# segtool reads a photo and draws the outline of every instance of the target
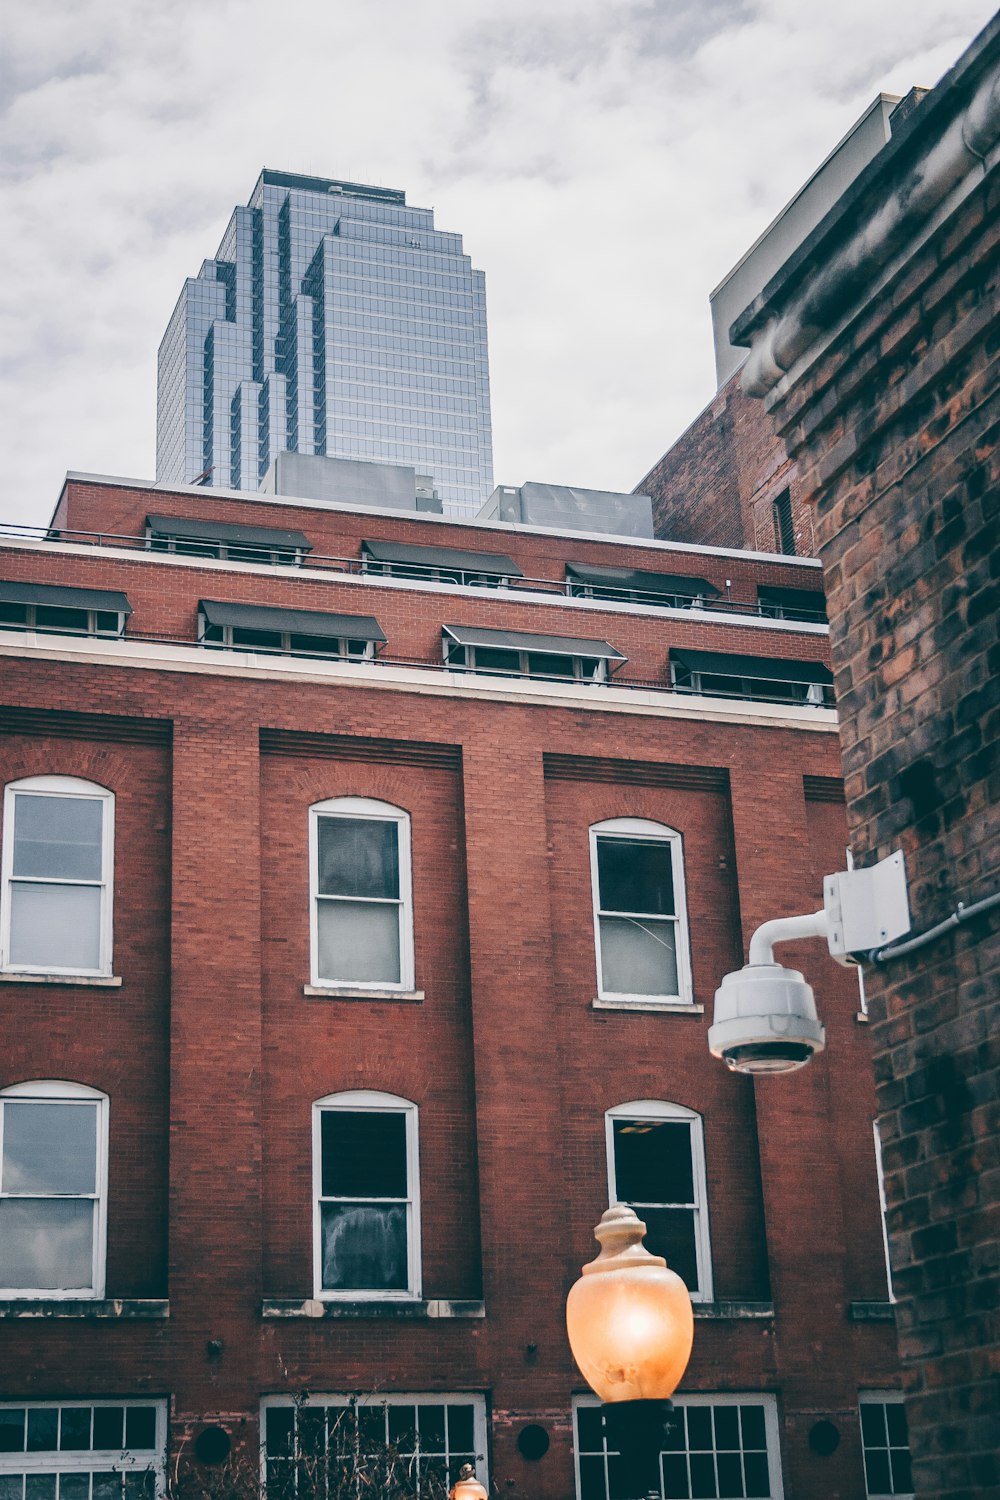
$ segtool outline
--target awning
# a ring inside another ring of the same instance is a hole
[[[825,595],[822,590],[814,590],[764,585],[758,585],[757,594],[759,604],[816,617],[821,620],[826,620],[827,616]]]
[[[209,625],[305,635],[385,642],[387,638],[374,617],[339,614],[206,600],[200,600],[199,608]]]
[[[187,539],[243,546],[266,550],[291,550],[310,551],[313,547],[303,533],[293,530],[226,524],[214,521],[157,515],[147,515],[146,525],[152,535],[172,539]]]
[[[38,604],[46,607],[119,613],[131,616],[132,610],[125,592],[77,588],[26,582],[0,581],[0,602],[11,603]]]
[[[832,672],[824,664],[813,661],[800,661],[766,657],[708,652],[671,648],[669,660],[695,672],[759,680],[788,681],[803,683],[833,684]]]
[[[670,595],[690,597],[705,595],[714,596],[720,594],[720,589],[704,578],[614,567],[604,567],[572,562],[566,564],[567,575],[583,583],[626,591],[639,591],[656,595]]]
[[[506,577],[523,577],[523,571],[509,556],[502,554],[471,552],[435,546],[421,546],[376,540],[363,540],[362,547],[365,555],[375,561],[431,568],[437,568]]]
[[[626,661],[627,657],[606,641],[452,625],[444,625],[444,633],[458,644],[465,646],[479,646],[530,651],[547,654]]]

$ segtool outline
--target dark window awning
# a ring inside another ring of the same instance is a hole
[[[613,567],[602,567],[572,562],[566,564],[567,574],[570,578],[586,584],[625,591],[639,591],[655,595],[669,595],[691,597],[706,595],[713,596],[720,594],[720,589],[706,579],[699,577]]]
[[[503,554],[471,552],[435,546],[421,546],[376,540],[364,540],[361,545],[365,556],[375,561],[430,568],[437,568],[502,577],[523,577],[522,569],[508,556]]]
[[[170,539],[186,539],[232,545],[241,545],[255,549],[311,551],[313,547],[303,533],[294,530],[227,524],[215,521],[158,515],[147,515],[146,524],[150,535]]]
[[[675,648],[670,649],[670,660],[694,672],[767,681],[785,681],[830,685],[833,681],[832,672],[823,663],[734,654],[707,652]]]
[[[38,604],[46,607],[109,612],[131,615],[132,610],[125,592],[87,589],[34,583],[0,581],[0,602],[9,603]]]
[[[200,600],[199,608],[209,625],[323,637],[362,640],[384,643],[387,639],[376,619],[369,616],[350,615],[205,600]]]
[[[827,616],[825,595],[822,590],[813,590],[765,585],[758,585],[757,592],[758,601],[761,605],[778,607],[784,610],[815,617],[821,620],[826,620]]]
[[[443,629],[446,636],[463,646],[478,646],[529,651],[547,654],[621,661],[627,660],[624,654],[605,641],[452,625],[445,625]]]

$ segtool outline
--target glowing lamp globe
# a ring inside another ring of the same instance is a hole
[[[473,1466],[468,1463],[461,1467],[459,1478],[449,1493],[449,1500],[489,1500],[488,1493],[484,1487],[476,1478]]]
[[[690,1359],[694,1328],[693,1309],[686,1285],[661,1257],[650,1254],[642,1242],[647,1228],[630,1208],[618,1204],[606,1212],[594,1232],[601,1248],[595,1260],[582,1268],[582,1274],[570,1291],[567,1302],[567,1331],[573,1355],[588,1384],[605,1403],[668,1399],[678,1386]]]

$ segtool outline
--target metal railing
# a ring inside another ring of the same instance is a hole
[[[827,624],[826,610],[788,609],[764,602],[747,602],[714,596],[666,593],[660,590],[587,584],[571,577],[557,579],[526,576],[509,577],[490,574],[487,568],[471,571],[442,566],[387,563],[365,558],[298,552],[292,547],[276,544],[272,549],[258,543],[214,542],[203,537],[171,536],[170,540],[156,536],[0,523],[0,538],[130,549],[156,553],[158,557],[184,556],[190,559],[219,559],[219,546],[226,547],[226,561],[245,562],[250,566],[273,566],[262,555],[269,552],[304,573],[339,574],[375,582],[388,578],[400,581],[433,582],[478,588],[507,595],[523,592],[550,594],[554,600],[572,598],[599,608],[603,602],[637,604],[650,609],[695,609],[712,614],[795,623]]]

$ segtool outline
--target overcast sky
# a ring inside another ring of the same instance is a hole
[[[984,0],[343,0],[6,0],[1,69],[0,427],[5,469],[0,519],[47,520],[66,469],[153,478],[156,349],[184,279],[214,252],[235,203],[245,203],[262,166],[404,188],[411,204],[434,207],[438,228],[461,232],[474,264],[486,271],[497,482],[538,480],[630,490],[712,396],[715,376],[707,295],[876,95],[935,83],[994,11]]]

